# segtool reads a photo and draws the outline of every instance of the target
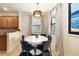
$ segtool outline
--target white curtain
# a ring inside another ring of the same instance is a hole
[[[63,50],[62,37],[62,4],[58,4],[56,8],[56,44],[55,48],[56,46],[56,51],[58,55],[62,55],[63,54]]]

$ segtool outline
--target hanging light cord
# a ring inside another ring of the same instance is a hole
[[[37,10],[38,8],[38,4],[40,3],[36,3],[37,5]]]
[[[33,16],[37,17],[41,17],[42,15],[42,11],[38,10],[38,4],[40,3],[36,3],[37,5],[37,11],[36,9],[33,13]]]

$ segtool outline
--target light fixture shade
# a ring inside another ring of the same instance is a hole
[[[42,15],[42,11],[38,10],[36,10],[33,12],[33,16],[37,17],[41,17]]]

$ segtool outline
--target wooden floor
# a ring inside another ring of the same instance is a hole
[[[0,56],[19,56],[21,52],[21,47],[19,43],[13,50],[14,51],[8,52],[10,53],[4,52],[0,52]]]
[[[0,56],[19,56],[21,52],[21,44],[18,44],[12,51],[7,53],[8,52],[0,52]]]

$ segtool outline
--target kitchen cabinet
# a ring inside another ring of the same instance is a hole
[[[6,51],[7,49],[7,44],[6,35],[0,35],[0,51]]]
[[[0,16],[0,29],[2,26],[2,18]]]
[[[1,24],[2,22],[1,27],[2,28],[7,28],[7,19],[4,15],[2,18],[1,16],[2,21]]]
[[[18,29],[19,19],[19,17],[17,16],[0,16],[0,28],[5,29],[5,28],[8,29]]]

